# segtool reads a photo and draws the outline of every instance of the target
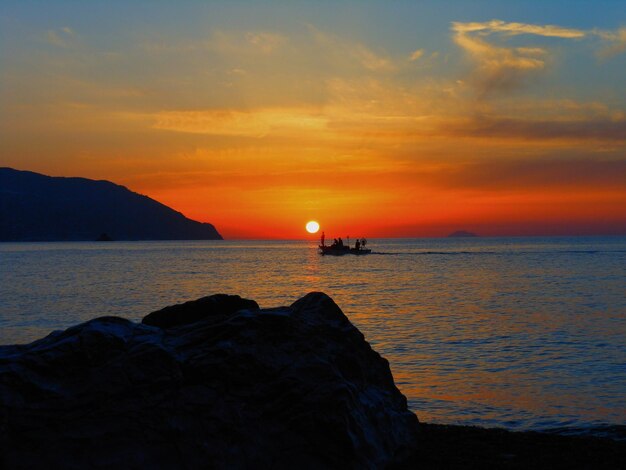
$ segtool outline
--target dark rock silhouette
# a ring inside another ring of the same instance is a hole
[[[478,237],[478,235],[474,233],[466,231],[460,230],[458,231],[456,231],[448,235],[448,237]]]
[[[139,324],[117,317],[100,317],[24,346],[0,346],[0,467],[17,468],[382,468],[390,464],[399,465],[416,450],[418,429],[416,416],[407,409],[406,399],[395,386],[387,361],[374,351],[329,296],[312,292],[289,307],[258,309],[256,302],[235,296],[216,295],[151,313]]]
[[[208,318],[212,321],[225,320],[230,316],[240,310],[258,310],[259,306],[255,301],[242,298],[236,295],[216,294],[201,299],[167,307],[158,311],[153,312],[143,318],[142,323],[147,325],[156,326],[162,328],[169,328],[194,322]]]
[[[36,241],[95,240],[101,232],[116,240],[167,240],[196,239],[223,239],[213,225],[188,219],[182,214],[150,198],[133,192],[122,186],[106,181],[98,181],[82,178],[71,178],[51,177],[27,171],[20,171],[8,168],[0,168],[0,241]]]

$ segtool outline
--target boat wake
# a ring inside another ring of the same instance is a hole
[[[372,251],[370,255],[395,256],[423,256],[434,255],[447,256],[470,255],[478,256],[487,255],[525,255],[523,256],[536,254],[541,255],[587,254],[615,254],[626,253],[626,250],[556,250],[554,251],[439,251],[401,252],[390,252]]]

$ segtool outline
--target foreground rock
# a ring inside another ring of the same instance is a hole
[[[396,389],[387,361],[379,356],[327,295],[313,292],[286,308],[258,309],[257,303],[234,296],[214,296],[149,314],[140,325],[118,317],[102,317],[51,335],[26,346],[0,346],[0,447],[3,451],[0,467],[25,468],[376,468],[401,464],[408,455],[415,455],[417,439],[417,417],[407,410],[405,397]]]

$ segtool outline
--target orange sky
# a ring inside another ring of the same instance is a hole
[[[271,5],[241,14],[241,6],[218,3],[161,11],[106,9],[98,1],[86,7],[68,3],[54,10],[38,5],[7,2],[0,11],[1,49],[0,165],[58,176],[78,176],[111,180],[162,202],[192,218],[213,223],[226,238],[304,238],[304,223],[315,218],[329,236],[443,236],[459,228],[489,235],[626,234],[626,19],[620,8],[563,8],[564,2],[548,2],[544,13],[520,7],[509,10],[494,3],[489,18],[452,1],[446,9],[433,2],[398,2],[394,11],[375,1],[363,9],[350,2],[335,10]]]

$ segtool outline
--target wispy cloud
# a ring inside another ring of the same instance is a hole
[[[583,38],[587,33],[582,30],[568,28],[552,25],[539,25],[511,22],[506,22],[495,19],[487,22],[471,22],[467,23],[457,22],[452,23],[452,30],[458,33],[469,33],[480,32],[484,34],[489,34],[497,32],[511,35],[530,34],[548,37],[571,38]]]
[[[517,87],[533,74],[544,69],[546,65],[547,49],[540,47],[506,47],[489,42],[486,38],[494,33],[508,35],[534,35],[570,39],[583,38],[587,34],[582,30],[564,28],[552,25],[535,25],[520,23],[508,23],[498,20],[479,23],[474,22],[470,23],[453,22],[451,28],[454,34],[453,38],[456,44],[466,51],[475,64],[475,71],[474,78],[481,93],[488,93],[500,90],[507,90]]]
[[[157,113],[154,128],[164,130],[189,133],[231,136],[264,137],[271,133],[283,133],[323,130],[327,123],[324,117],[296,109],[263,109],[250,112],[227,110],[185,111],[172,111]]]
[[[287,42],[286,36],[277,33],[265,32],[257,32],[253,33],[248,33],[246,36],[247,41],[256,49],[265,54],[270,54],[282,45]]]
[[[602,39],[604,46],[597,54],[606,58],[626,51],[626,26],[615,31],[597,30],[586,30],[550,25],[544,25],[510,22],[495,19],[487,22],[452,22],[453,41],[467,53],[475,64],[474,80],[481,94],[516,88],[532,76],[545,69],[549,63],[550,52],[547,47],[513,47],[502,44],[502,38],[525,35],[568,40],[581,40],[595,37]]]
[[[609,141],[626,142],[626,119],[611,119],[599,117],[592,117],[585,119],[529,119],[505,117],[489,117],[485,116],[470,119],[455,126],[451,125],[449,129],[451,134],[458,133],[466,136],[479,137],[518,139],[529,141],[562,140],[571,142],[578,141]]]
[[[55,30],[51,30],[47,31],[46,35],[46,39],[48,43],[56,46],[65,48],[73,46],[73,41],[76,35],[74,31],[70,28],[66,26]]]
[[[605,40],[609,44],[604,48],[598,54],[603,57],[609,57],[626,52],[626,27],[622,27],[616,31],[595,31],[595,34]]]
[[[419,59],[423,56],[425,52],[424,49],[417,49],[410,55],[409,60],[411,61],[415,61]]]
[[[626,161],[620,160],[606,160],[538,158],[533,160],[493,160],[461,164],[444,167],[427,175],[432,184],[450,188],[517,191],[521,189],[552,188],[607,189],[623,188],[623,175],[626,171]]]
[[[227,31],[216,29],[208,37],[180,39],[163,38],[157,37],[143,42],[140,46],[144,51],[157,54],[166,53],[177,53],[186,54],[196,52],[214,52],[226,56],[234,56],[243,57],[253,55],[267,56],[275,53],[288,44],[289,38],[281,33],[270,31]]]
[[[358,65],[370,71],[379,72],[390,72],[396,70],[397,67],[389,56],[382,52],[376,52],[370,48],[361,43],[350,41],[336,35],[318,29],[309,24],[309,30],[318,46],[323,48],[328,56],[334,58],[337,63],[349,61]]]

